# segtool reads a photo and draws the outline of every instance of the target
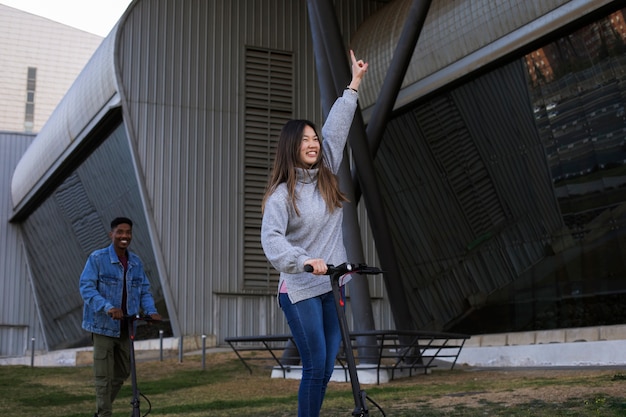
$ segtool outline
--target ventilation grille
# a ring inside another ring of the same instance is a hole
[[[89,198],[78,175],[74,172],[68,178],[57,190],[54,194],[54,198],[65,217],[71,222],[73,234],[76,236],[82,249],[83,253],[88,254],[96,248],[102,246],[102,236],[106,236],[106,229],[103,234],[93,232],[103,229],[103,225],[98,213]]]
[[[246,52],[245,95],[245,108],[244,193],[244,289],[274,289],[278,281],[278,274],[268,262],[262,249],[260,240],[261,218],[261,203],[274,158],[277,141],[282,126],[293,116],[293,78],[294,70],[292,53],[282,51],[248,48]]]
[[[492,181],[474,142],[454,103],[447,97],[441,97],[416,110],[416,116],[434,156],[440,165],[441,172],[446,178],[455,195],[465,217],[475,236],[479,237],[493,230],[494,225],[500,224],[505,220],[505,216]]]

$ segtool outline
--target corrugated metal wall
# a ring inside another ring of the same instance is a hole
[[[104,142],[70,174],[28,218],[21,226],[28,254],[28,263],[32,272],[37,304],[49,349],[55,349],[90,344],[89,334],[81,328],[83,304],[78,287],[79,278],[89,254],[94,250],[108,246],[111,242],[108,235],[110,220],[118,216],[127,216],[134,220],[132,250],[141,257],[147,274],[151,281],[156,301],[163,305],[163,296],[137,184],[132,167],[132,161],[124,128],[119,123]]]
[[[426,102],[392,121],[383,141],[376,163],[385,196],[388,217],[398,252],[404,286],[412,294],[408,297],[414,319],[419,327],[440,330],[488,294],[513,281],[524,271],[545,256],[544,247],[550,236],[563,226],[553,189],[544,149],[536,129],[522,59]]]
[[[135,2],[121,25],[116,56],[127,126],[134,146],[148,214],[153,219],[155,242],[165,270],[164,284],[171,293],[182,334],[216,333],[219,339],[236,334],[284,332],[285,327],[274,296],[275,288],[255,297],[246,296],[242,285],[243,241],[242,231],[243,183],[242,161],[244,141],[243,132],[244,60],[246,47],[264,48],[293,52],[296,67],[293,116],[320,121],[321,117],[312,47],[309,37],[306,2],[286,0],[243,1],[154,0]]]
[[[2,290],[0,294],[0,356],[16,356],[23,355],[31,348],[30,340],[35,337],[35,349],[39,351],[48,349],[43,336],[37,306],[37,302],[34,294],[23,240],[19,229],[19,225],[11,224],[7,221],[12,208],[10,198],[11,177],[18,162],[33,139],[32,135],[0,133],[0,195],[6,196],[0,200],[0,216],[4,219],[0,223],[0,260],[0,286]]]

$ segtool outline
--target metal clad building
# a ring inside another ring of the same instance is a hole
[[[3,220],[0,224],[0,283],[1,287],[0,338],[0,355],[24,355],[31,345],[31,338],[35,339],[40,349],[48,347],[40,318],[42,311],[33,285],[31,264],[27,258],[25,240],[18,224],[8,223],[12,211],[11,196],[11,180],[18,162],[35,136],[23,132],[38,132],[42,127],[76,77],[102,41],[101,37],[4,5],[0,3],[0,25],[2,32],[0,39],[0,54],[2,58],[2,68],[0,72],[0,143],[2,157],[0,181],[2,185],[1,212]]]
[[[0,25],[2,32],[0,39],[0,54],[3,58],[0,73],[0,130],[19,132],[39,132],[46,121],[87,61],[102,41],[102,37],[38,16],[5,5],[0,3]]]
[[[165,297],[180,307],[168,310],[175,330],[187,334],[215,334],[220,340],[228,335],[284,331],[283,314],[278,314],[274,281],[259,281],[254,272],[245,273],[246,186],[266,182],[267,172],[255,166],[255,147],[259,137],[266,143],[268,132],[277,133],[279,122],[294,117],[321,118],[316,99],[316,81],[309,33],[305,3],[288,1],[242,2],[188,2],[137,2],[122,19],[117,37],[116,66],[123,109],[138,177],[146,180],[139,186],[149,218],[153,242],[168,242],[156,246],[155,258],[168,272],[162,279]],[[250,221],[258,228],[259,199],[256,195]]]
[[[23,232],[34,289],[48,345],[39,349],[84,343],[85,335],[80,326],[82,304],[77,289],[78,277],[89,252],[107,244],[108,221],[116,215],[127,215],[136,222],[132,247],[144,260],[162,313],[169,317],[174,335],[214,335],[219,344],[227,336],[284,333],[287,328],[275,298],[276,275],[265,261],[259,244],[260,204],[279,128],[289,118],[306,118],[323,123],[306,1],[259,1],[135,0],[100,47],[17,166],[13,174],[11,219]],[[564,225],[543,140],[537,128],[522,57],[558,30],[607,6],[618,8],[613,1],[454,1],[433,2],[375,161],[410,310],[417,327],[441,330],[483,303],[489,295],[517,281],[546,257],[546,245],[560,246],[554,237]],[[339,1],[335,9],[345,43],[372,64],[359,98],[366,123],[373,112],[411,1],[399,0],[387,2]],[[377,328],[395,327],[381,279],[369,283]],[[377,263],[365,206],[359,205],[363,243],[368,263]]]
[[[0,350],[2,355],[25,355],[31,338],[41,339],[43,330],[39,317],[40,312],[31,285],[31,273],[24,246],[24,242],[18,226],[7,222],[0,222],[0,236],[2,259],[0,263],[0,278],[2,285],[0,296]],[[10,196],[12,174],[21,157],[32,141],[34,135],[0,132],[0,192],[5,196]],[[10,199],[5,198],[1,200],[1,213],[10,213],[12,209]]]

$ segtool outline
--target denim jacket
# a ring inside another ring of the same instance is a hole
[[[89,256],[79,281],[79,287],[84,303],[82,328],[87,331],[111,337],[120,337],[120,320],[114,320],[106,314],[113,307],[121,308],[124,273],[124,269],[112,245],[95,251]],[[140,258],[128,250],[127,291],[127,313],[132,316],[141,313],[148,315],[157,313],[150,289],[150,284],[145,273]]]

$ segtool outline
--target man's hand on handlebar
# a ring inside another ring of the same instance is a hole
[[[149,316],[125,316],[121,308],[112,308],[106,312],[108,315],[115,320],[121,320],[127,318],[131,318],[140,320],[155,321],[162,321],[161,315],[157,313],[150,314]]]
[[[115,320],[120,320],[124,318],[124,314],[122,309],[120,308],[116,308],[114,307],[107,311],[107,314],[112,318]]]

